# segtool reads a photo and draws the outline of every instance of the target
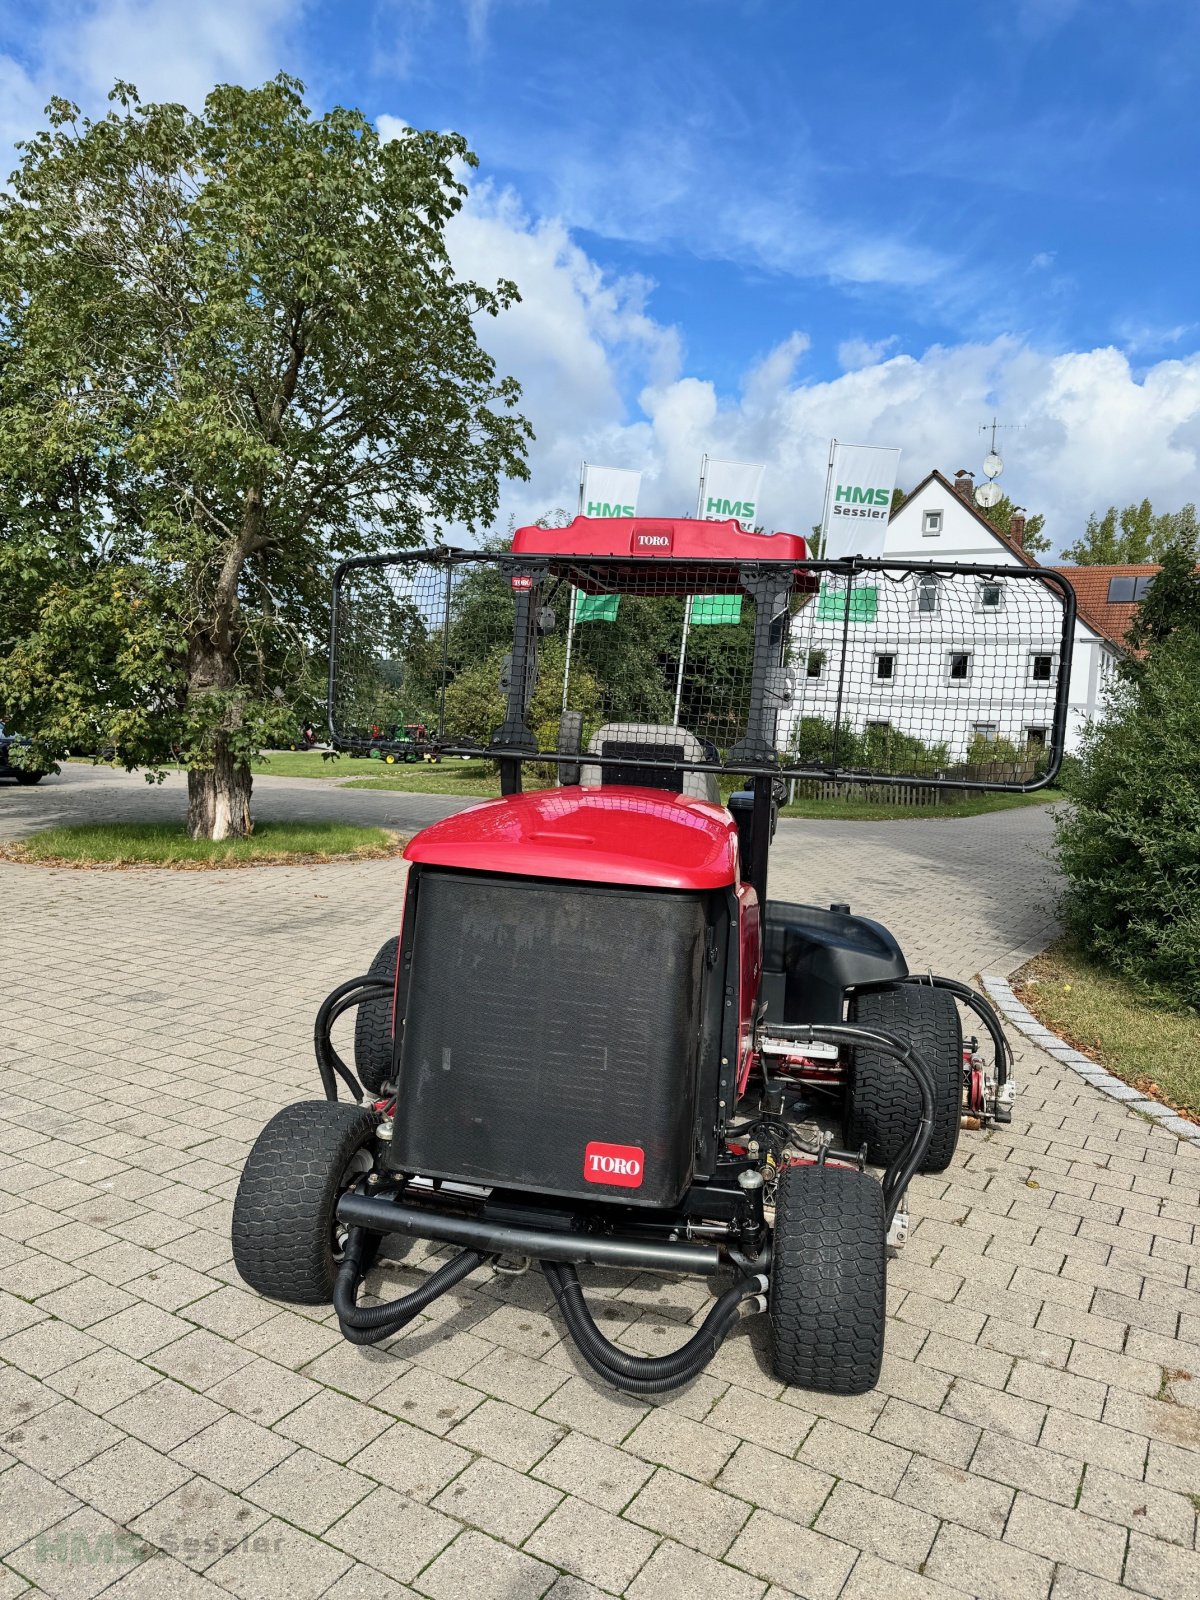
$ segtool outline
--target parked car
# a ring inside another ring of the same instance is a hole
[[[0,778],[8,778],[27,786],[37,784],[45,774],[43,771],[16,764],[11,760],[11,752],[29,748],[32,742],[26,737],[6,732],[3,723],[0,723]]]

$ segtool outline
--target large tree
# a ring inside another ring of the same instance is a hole
[[[1022,546],[1026,553],[1035,557],[1050,551],[1051,543],[1044,531],[1045,514],[1037,513],[1026,517]],[[1017,508],[1012,500],[1005,494],[993,507],[984,509],[982,513],[991,524],[1007,537],[1011,535],[1012,517]]]
[[[477,528],[495,517],[499,478],[523,475],[528,425],[515,409],[520,393],[480,346],[475,323],[517,299],[515,284],[482,285],[455,277],[444,234],[466,191],[460,175],[476,161],[459,135],[409,130],[386,144],[361,112],[341,108],[313,117],[297,81],[281,76],[259,88],[217,87],[198,116],[177,105],[143,105],[130,85],[117,84],[109,113],[93,122],[59,99],[48,108],[49,127],[25,144],[0,216],[0,709],[33,736],[39,761],[81,744],[112,745],[128,766],[152,764],[177,748],[189,768],[189,831],[217,838],[250,830],[250,758],[312,704],[325,628],[329,568],[341,554],[425,540],[451,522]]]
[[[1200,529],[1195,506],[1189,503],[1176,512],[1156,514],[1149,499],[1120,509],[1111,505],[1101,517],[1092,512],[1082,537],[1063,551],[1064,560],[1081,565],[1141,564],[1161,561],[1168,547],[1180,541],[1189,542],[1194,551],[1200,552]]]

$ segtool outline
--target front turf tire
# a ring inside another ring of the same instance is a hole
[[[963,1092],[962,1029],[956,1004],[950,992],[926,984],[904,983],[852,995],[848,1021],[895,1034],[913,1046],[932,1071],[934,1081],[932,1137],[919,1171],[939,1174],[949,1166],[956,1150],[961,1123]],[[855,1046],[845,1104],[844,1130],[845,1148],[855,1151],[865,1144],[870,1163],[886,1167],[894,1161],[915,1129],[920,1113],[920,1095],[911,1074],[891,1057],[864,1046]]]
[[[354,1037],[354,1069],[364,1088],[377,1098],[392,1073],[393,1036],[392,1032],[393,994],[380,994],[362,1001],[357,1008]],[[369,967],[367,976],[389,980],[394,987],[398,959],[399,937],[393,937],[381,947]]]
[[[259,1135],[244,1166],[233,1207],[232,1240],[234,1262],[241,1277],[252,1289],[272,1299],[305,1305],[330,1305],[340,1254],[335,1233],[335,1207],[342,1190],[372,1164],[370,1145],[378,1120],[374,1113],[356,1105],[323,1101],[296,1102],[277,1113]]]
[[[776,1376],[789,1385],[835,1395],[856,1395],[870,1391],[878,1381],[884,1348],[886,1273],[886,1227],[882,1188],[871,1176],[846,1168],[809,1166],[785,1167],[778,1182],[768,1310],[773,1338],[772,1368]]]

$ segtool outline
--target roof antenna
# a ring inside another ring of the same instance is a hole
[[[982,433],[990,432],[990,448],[982,466],[987,480],[974,490],[975,501],[981,508],[990,509],[999,503],[1003,496],[1003,492],[994,480],[1002,473],[1004,464],[996,449],[996,431],[1016,431],[1023,428],[1023,424],[1000,424],[994,414],[990,423],[982,424],[978,431]]]

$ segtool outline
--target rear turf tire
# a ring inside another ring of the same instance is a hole
[[[374,1113],[359,1106],[323,1101],[298,1102],[279,1111],[260,1133],[245,1164],[233,1206],[232,1239],[234,1263],[244,1281],[263,1296],[296,1304],[323,1305],[331,1303],[340,1253],[335,1232],[335,1209],[340,1192],[372,1165],[370,1145],[378,1120]]]
[[[913,1046],[932,1071],[934,1080],[933,1135],[919,1171],[936,1173],[947,1169],[955,1153],[961,1124],[963,1075],[961,1022],[954,999],[948,991],[921,984],[898,984],[854,995],[850,1002],[848,1021],[896,1034]],[[866,1144],[869,1162],[887,1167],[897,1157],[916,1125],[920,1114],[920,1096],[911,1074],[891,1057],[862,1046],[854,1048],[845,1106],[844,1133],[846,1148],[855,1150]]]
[[[772,1365],[775,1375],[787,1384],[831,1394],[856,1395],[870,1391],[878,1381],[884,1347],[886,1272],[886,1229],[882,1188],[872,1177],[851,1169],[813,1166],[786,1167],[778,1180],[769,1305],[773,1342]]]
[[[354,1058],[355,1070],[362,1084],[372,1095],[379,1096],[392,1071],[392,1032],[393,998],[390,993],[364,1000],[357,1008],[354,1038]],[[394,936],[382,946],[368,969],[368,977],[389,979],[394,983],[398,958],[399,938]]]

